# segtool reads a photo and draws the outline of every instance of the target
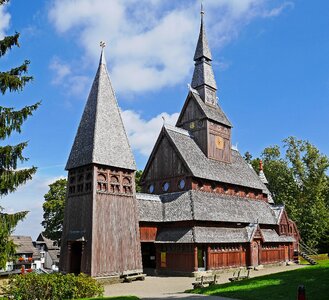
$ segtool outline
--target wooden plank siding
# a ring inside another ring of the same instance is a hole
[[[212,270],[215,269],[225,268],[229,267],[233,267],[246,266],[246,248],[241,245],[238,245],[234,247],[221,247],[216,249],[215,247],[211,247],[208,258],[208,268]]]
[[[278,246],[280,247],[275,246],[271,246],[268,248],[265,247],[267,246],[263,246],[260,252],[260,263],[263,264],[268,264],[280,262],[285,261],[285,250],[284,246]]]
[[[140,238],[141,242],[151,241],[155,241],[157,233],[157,227],[153,226],[140,226]]]
[[[93,235],[94,235],[93,246],[93,254],[92,252],[93,261],[92,276],[98,277],[119,274],[129,270],[142,270],[142,265],[137,213],[136,200],[134,197],[109,195],[97,193],[94,210]]]
[[[172,244],[156,245],[156,269],[160,271],[181,272],[194,272],[194,247],[189,244],[176,245]],[[162,259],[165,257],[165,260]]]
[[[81,260],[81,272],[88,274],[91,274],[92,232],[92,206],[93,202],[91,193],[87,193],[82,195],[76,196],[69,196],[66,201],[64,222],[62,238],[62,244],[60,257],[62,258],[60,261],[60,269],[64,272],[70,272],[71,251],[70,246],[71,242],[73,242],[72,234],[79,236],[83,236],[86,241],[89,241],[84,246],[82,253]]]

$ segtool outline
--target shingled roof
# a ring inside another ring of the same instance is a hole
[[[130,147],[124,127],[114,91],[112,87],[107,69],[103,49],[102,51],[99,66],[88,98],[69,157],[66,167],[66,170],[93,163],[133,170],[136,169],[134,158]]]
[[[203,117],[211,121],[225,125],[232,128],[232,124],[226,115],[218,104],[214,106],[215,105],[207,105],[201,98],[199,94],[196,90],[191,90],[188,95],[183,108],[178,119],[176,126],[180,126],[181,124],[181,119],[184,113],[185,109],[184,109],[188,102],[191,101],[195,101],[199,108],[201,113],[202,113]]]
[[[172,141],[184,162],[190,171],[192,176],[205,179],[242,186],[261,190],[265,193],[269,193],[267,187],[263,184],[254,170],[249,167],[238,151],[232,149],[232,160],[230,164],[223,162],[217,161],[207,158],[191,136],[186,130],[187,134],[183,134],[181,129],[177,130],[170,126],[165,126],[164,129]]]
[[[35,258],[40,258],[40,252],[34,247],[32,239],[30,236],[24,236],[14,235],[10,237],[16,246],[16,251],[15,251],[17,255],[22,255],[27,254],[25,255],[33,254],[31,255]]]
[[[232,196],[192,190],[187,192],[172,193],[153,196],[153,199],[143,197],[144,194],[137,194],[140,221],[165,222],[171,222],[195,220],[200,221],[233,222],[231,223],[255,223],[273,225],[277,224],[278,220],[278,216],[269,204],[263,201],[253,200],[243,197]]]
[[[254,238],[250,234],[250,228],[252,227],[248,226],[241,228],[213,227],[197,226],[192,227],[187,227],[163,228],[158,232],[155,243],[244,243],[249,242]],[[269,229],[259,229],[264,237],[264,242],[294,242],[295,240],[292,236],[279,236],[275,230]]]

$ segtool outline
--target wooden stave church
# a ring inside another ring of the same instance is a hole
[[[296,259],[295,254],[298,249],[299,234],[295,223],[289,219],[283,206],[275,205],[267,186],[267,181],[261,168],[259,176],[231,145],[231,123],[217,103],[216,91],[217,87],[211,64],[211,55],[206,36],[202,11],[200,33],[194,57],[195,68],[190,89],[176,126],[164,125],[145,168],[141,180],[143,193],[135,193],[134,179],[136,167],[121,118],[115,95],[110,82],[103,51],[98,70],[77,133],[66,168],[68,172],[68,193],[65,211],[60,267],[63,272],[83,272],[95,277],[103,277],[142,272],[142,268],[153,268],[159,273],[189,274],[196,271],[276,263]],[[114,123],[112,115],[108,116],[103,110],[115,111]],[[111,128],[115,134],[110,136]]]
[[[289,219],[284,206],[275,205],[267,186],[267,181],[261,166],[259,176],[246,162],[231,144],[231,123],[217,103],[216,91],[217,87],[211,64],[211,53],[207,41],[202,11],[200,33],[194,57],[195,67],[190,89],[175,127],[164,125],[144,170],[141,180],[144,194],[137,194],[140,219],[139,219],[141,246],[144,266],[155,267],[158,273],[188,273],[203,270],[214,270],[224,268],[278,263],[297,259],[296,254],[298,247],[299,234],[295,223]]]

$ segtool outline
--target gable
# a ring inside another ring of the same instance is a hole
[[[283,210],[280,217],[279,221],[279,225],[287,225],[289,224],[289,220],[286,212],[284,208]]]
[[[142,177],[142,182],[147,182],[151,180],[158,180],[166,178],[171,178],[176,176],[187,175],[188,171],[185,165],[178,152],[171,141],[166,134],[164,130],[162,130],[144,171]]]
[[[184,126],[185,123],[200,119],[205,117],[204,113],[203,112],[198,104],[195,100],[195,99],[190,92],[181,111],[181,112],[177,122],[177,126]],[[187,129],[189,128],[184,128]]]

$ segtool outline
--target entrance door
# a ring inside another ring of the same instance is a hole
[[[205,270],[206,262],[206,253],[205,249],[201,247],[200,249],[198,246],[198,254],[197,252],[198,260],[198,270],[201,271]]]
[[[150,268],[155,269],[156,267],[156,251],[154,243],[142,242],[141,244],[142,260],[143,268]]]
[[[259,246],[257,242],[255,240],[252,244],[252,267],[253,265],[255,267],[259,265]]]
[[[71,244],[70,263],[70,270],[69,272],[77,275],[80,274],[81,270],[81,265],[82,247],[82,243],[80,242],[74,242]]]
[[[289,261],[289,246],[285,245],[284,247],[285,253],[285,261]]]

